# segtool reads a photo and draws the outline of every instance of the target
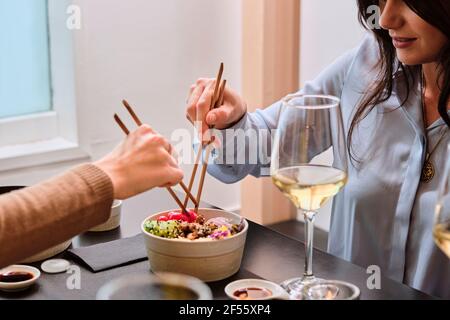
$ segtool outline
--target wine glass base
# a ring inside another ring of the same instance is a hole
[[[304,290],[305,286],[308,286],[320,283],[324,279],[317,278],[313,276],[304,276],[300,277],[288,279],[279,284],[289,295],[291,300],[302,300],[307,299]]]
[[[358,288],[352,284],[346,282],[334,280],[326,280],[313,277],[303,277],[288,279],[280,284],[287,292],[291,300],[345,300],[349,299],[351,300],[358,299],[360,292]]]

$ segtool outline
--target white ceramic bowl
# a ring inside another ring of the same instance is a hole
[[[3,274],[11,272],[26,272],[32,274],[33,276],[31,279],[19,282],[0,282],[0,290],[11,292],[21,291],[26,289],[35,283],[40,276],[41,275],[40,271],[36,268],[30,266],[22,265],[12,265],[7,267],[0,270],[0,274]]]
[[[105,222],[95,227],[90,229],[89,231],[94,232],[98,232],[109,231],[115,229],[120,226],[121,215],[122,201],[120,200],[114,200],[111,210],[110,218]]]
[[[247,300],[271,300],[275,299],[282,300],[289,300],[289,294],[279,285],[275,283],[266,280],[258,279],[243,279],[239,280],[229,283],[225,288],[225,292],[229,298],[237,300],[242,300],[233,294],[237,291],[243,289],[252,288],[265,289],[270,291],[271,295],[263,298],[255,299],[244,299]]]
[[[154,214],[143,221],[141,228],[144,235],[151,270],[155,272],[170,272],[186,274],[193,276],[207,282],[222,280],[234,274],[239,270],[241,264],[248,228],[248,222],[244,219],[244,228],[238,233],[228,238],[217,240],[199,240],[169,239],[153,235],[145,231],[144,225],[147,220],[155,220],[160,216],[176,210],[171,210]],[[203,215],[206,220],[216,217],[223,217],[231,219],[232,223],[239,224],[242,218],[237,214],[221,210],[213,209],[204,209],[200,208],[199,213]]]
[[[72,239],[70,239],[62,243],[47,249],[32,256],[22,261],[21,263],[33,263],[35,262],[44,260],[54,256],[64,251],[71,245],[72,241]]]

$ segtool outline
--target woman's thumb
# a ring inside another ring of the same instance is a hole
[[[225,111],[224,108],[217,108],[219,109],[215,109],[209,112],[206,118],[206,123],[207,121],[208,125],[216,125],[222,123],[227,123],[228,112]]]

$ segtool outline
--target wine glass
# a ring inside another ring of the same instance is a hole
[[[312,267],[314,219],[319,209],[343,187],[347,180],[347,154],[339,99],[333,96],[292,94],[283,99],[271,155],[271,175],[274,183],[293,203],[304,216],[305,224],[305,247],[306,253],[304,273],[302,277],[284,281],[282,285],[288,292],[292,299],[332,299],[337,296],[339,289],[337,285],[333,285],[333,281],[325,281],[314,276]]]
[[[437,203],[435,209],[435,221],[433,230],[433,234],[434,240],[437,246],[450,258],[450,143],[447,147],[447,153],[444,174],[444,178],[440,186],[438,193]]]

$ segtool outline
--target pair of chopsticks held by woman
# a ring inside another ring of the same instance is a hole
[[[332,63],[314,80],[306,83],[300,92],[304,94],[325,94],[339,97],[347,135],[349,166],[347,187],[335,198],[332,213],[328,252],[364,267],[378,265],[383,275],[438,297],[450,298],[450,261],[433,243],[431,227],[433,218],[434,194],[444,174],[438,171],[431,179],[422,179],[422,171],[425,160],[433,162],[437,171],[445,160],[445,151],[450,139],[449,95],[450,91],[450,2],[446,0],[427,1],[417,0],[379,0],[380,11],[379,26],[370,27],[368,21],[374,20],[367,8],[375,3],[371,0],[358,0],[360,20],[369,30],[361,44]],[[144,125],[133,132],[110,154],[95,163],[82,165],[58,177],[35,186],[0,197],[0,266],[10,264],[63,241],[107,219],[113,198],[123,199],[158,186],[171,186],[181,181],[183,174],[170,154],[168,142]],[[202,120],[202,133],[212,126],[218,129],[275,129],[281,104],[277,102],[265,109],[248,114],[245,100],[230,88],[225,88],[223,104],[218,109],[209,110],[215,84],[213,79],[199,79],[191,88],[186,110],[189,121]],[[229,183],[237,181],[248,175],[259,177],[265,164],[221,164],[212,162],[208,167],[209,173],[222,181]],[[218,147],[223,154],[234,151],[223,145]]]

